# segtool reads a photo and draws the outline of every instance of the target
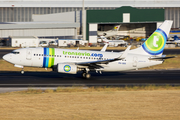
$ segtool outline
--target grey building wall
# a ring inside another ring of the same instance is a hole
[[[165,8],[165,19],[168,20],[173,20],[173,24],[172,28],[180,28],[180,7],[176,7],[174,8]]]
[[[71,11],[73,12],[58,13],[50,14],[40,14],[42,15],[37,14],[33,14],[32,16],[32,20],[37,22],[50,21],[54,21],[69,22],[77,22],[75,16],[76,15],[75,11]]]
[[[55,37],[60,38],[65,38],[63,39],[68,38],[66,37],[73,39],[71,38],[75,39],[74,36],[76,36],[76,30],[72,28],[70,29],[24,29],[8,30],[0,30],[0,38],[6,38],[10,36],[30,36],[45,37],[50,37],[57,38]]]
[[[52,7],[54,8],[46,7],[0,7],[0,22],[28,22],[33,21],[32,15],[41,15],[48,14],[61,13],[75,11],[79,11],[83,9],[80,7]],[[88,9],[107,9],[105,8],[85,8]],[[116,9],[113,7],[111,8],[107,8],[110,9]]]
[[[51,14],[58,13],[70,12],[75,11],[79,11],[83,9],[80,7],[56,7],[52,8],[48,7],[0,7],[0,22],[28,22],[33,21],[33,17],[37,15]],[[180,26],[180,21],[179,17],[180,13],[180,5],[179,3],[179,7],[167,7],[163,8],[165,9],[164,17],[165,15],[165,20],[172,20],[174,21],[173,26],[173,28],[179,28]],[[118,8],[116,7],[86,7],[86,9],[91,10],[106,10]],[[163,7],[136,7],[140,9],[146,9],[161,8]],[[76,19],[78,19],[77,17]]]

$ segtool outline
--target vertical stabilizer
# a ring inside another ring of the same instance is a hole
[[[168,38],[169,34],[173,21],[169,20],[165,20],[167,21],[164,21],[158,29],[145,41],[141,47],[133,50],[130,52],[134,53],[137,52],[135,53],[142,54],[156,56],[161,56],[163,52],[166,42]]]
[[[117,25],[115,26],[114,26],[113,30],[115,31],[119,31],[119,29],[121,25]]]

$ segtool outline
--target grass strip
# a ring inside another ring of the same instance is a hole
[[[9,93],[1,93],[1,95],[9,94],[13,93],[22,94],[34,94],[51,93],[62,93],[67,92],[65,93],[82,92],[108,92],[125,91],[146,91],[163,90],[180,90],[180,86],[172,86],[167,84],[167,85],[162,86],[150,84],[151,85],[139,86],[128,86],[122,87],[106,86],[101,86],[93,87],[95,86],[89,87],[74,86],[70,87],[56,87],[58,88],[54,90],[52,89],[48,89],[44,90],[32,88],[28,88],[28,90],[12,92],[11,93],[7,92]]]
[[[43,91],[36,91],[29,87],[28,93],[11,93],[3,95],[0,95],[0,119],[3,120],[7,119],[16,120],[25,120],[46,120],[81,120],[179,120],[180,116],[180,92],[179,87],[172,87],[168,85],[164,86],[156,86],[153,85],[149,86],[145,86],[137,87],[139,86],[121,88],[117,87],[96,87],[84,88],[80,87],[66,88],[58,88],[55,90],[50,90],[50,89]]]

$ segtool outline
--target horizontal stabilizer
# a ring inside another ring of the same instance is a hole
[[[175,58],[177,56],[172,56],[168,57],[159,57],[149,58],[149,60],[162,60],[171,58]]]

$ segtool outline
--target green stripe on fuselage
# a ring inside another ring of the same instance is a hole
[[[54,59],[55,55],[55,50],[56,49],[52,48],[52,52],[53,58],[52,56],[51,68],[54,64],[54,61],[55,57]]]
[[[49,61],[48,66],[49,68],[53,66],[54,64],[54,59],[55,55],[54,57],[55,53],[55,52],[54,48],[49,48]]]

